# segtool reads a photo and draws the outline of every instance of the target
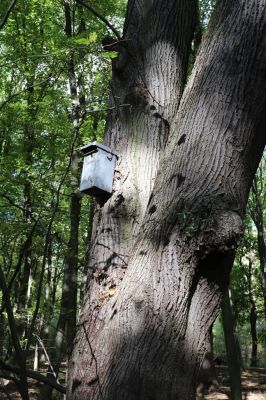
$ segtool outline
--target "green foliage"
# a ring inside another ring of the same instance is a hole
[[[107,51],[109,52],[105,52],[105,54],[108,58],[112,59],[117,58],[118,54],[118,52],[114,51]]]
[[[66,35],[64,9],[62,3],[49,0],[22,0],[17,3],[0,35],[0,65],[1,70],[0,93],[0,166],[1,170],[0,209],[0,263],[4,270],[8,284],[18,267],[18,272],[10,293],[17,323],[18,330],[22,338],[25,328],[29,326],[36,304],[43,261],[45,256],[45,272],[41,295],[41,306],[34,332],[40,334],[44,328],[52,334],[57,322],[60,308],[64,265],[70,236],[71,160],[73,150],[91,140],[102,140],[104,131],[106,111],[108,107],[108,86],[111,75],[111,60],[115,55],[110,53],[108,58],[102,49],[101,41],[109,32],[106,26],[90,12],[77,5],[74,0],[69,2],[73,21],[71,37]],[[78,282],[80,292],[84,284],[86,251],[88,244],[88,233],[91,222],[91,198],[83,197],[79,230]],[[86,103],[82,105],[85,117],[79,120],[78,134],[74,136],[72,120],[74,99],[69,86],[69,62],[72,58],[75,72],[74,80]],[[125,5],[125,1],[106,1],[92,2],[92,6],[108,18],[121,30]],[[20,308],[23,272],[25,265],[25,244],[31,234],[30,251],[31,274],[28,297],[25,308]],[[5,334],[0,351],[8,354],[10,344],[9,335]],[[44,254],[48,228],[52,220],[48,253]],[[7,333],[6,314],[2,313],[0,327]],[[0,20],[10,1],[4,0],[0,6]],[[25,346],[25,340],[21,339],[21,344]],[[82,23],[86,30],[81,30]],[[2,303],[0,296],[0,308]]]

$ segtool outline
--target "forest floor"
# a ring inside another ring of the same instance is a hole
[[[266,369],[258,368],[247,368],[241,373],[242,387],[242,400],[266,400]],[[230,387],[228,371],[227,367],[223,366],[220,366],[216,368],[218,383],[218,387],[212,388],[210,392],[204,396],[204,400],[230,400]]]
[[[266,400],[266,369],[252,368],[248,368],[242,372],[242,394],[243,392],[242,400]],[[209,393],[204,396],[204,400],[230,400],[230,394],[229,379],[227,367],[220,366],[216,368],[218,380],[218,386],[212,389]],[[20,397],[13,383],[9,383],[4,386],[0,387],[0,400],[20,400]],[[30,392],[30,400],[37,400],[40,388],[40,384],[33,381],[29,380]],[[63,396],[58,396],[58,400],[63,398]]]

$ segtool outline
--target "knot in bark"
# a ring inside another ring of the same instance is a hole
[[[237,247],[242,235],[243,231],[243,221],[241,217],[237,212],[229,210],[217,210],[212,213],[209,219],[203,222],[201,232],[195,240],[198,242],[197,248],[201,256],[205,256],[213,252],[225,253],[229,251],[234,251]]]

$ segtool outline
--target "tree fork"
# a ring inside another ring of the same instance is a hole
[[[137,81],[137,99],[143,88],[147,95],[141,104],[133,100],[130,116],[126,111],[119,117],[118,132],[112,129],[115,119],[109,118],[107,125],[111,145],[122,158],[118,167],[137,158],[138,162],[127,175],[123,175],[127,168],[122,169],[123,196],[118,190],[96,215],[94,226],[93,258],[90,265],[92,283],[86,296],[69,372],[68,398],[72,400],[95,399],[113,400],[180,399],[194,399],[197,374],[206,349],[205,341],[220,306],[223,293],[227,287],[235,250],[242,231],[242,225],[249,189],[266,141],[263,136],[266,119],[265,55],[261,41],[265,40],[266,20],[266,5],[264,0],[232,2],[228,0],[218,2],[209,32],[204,39],[177,114],[177,101],[172,105],[165,100],[163,91],[157,90],[156,83],[161,81],[153,73],[152,63],[141,75],[147,79]],[[153,137],[163,127],[162,118],[170,123],[163,147],[157,147],[158,159],[150,157],[151,149],[146,137],[138,137],[133,148],[127,147],[134,134],[145,131],[147,122],[152,126]],[[142,61],[151,52],[160,59],[159,30],[151,17],[137,43],[140,49],[155,28],[155,40],[142,55]],[[108,296],[108,279],[117,286],[121,278],[114,279],[121,257],[126,254],[127,271],[114,296]],[[112,85],[113,93],[123,100],[124,76],[114,76]],[[129,2],[125,27],[131,21],[135,31],[137,24],[136,13],[140,11]],[[145,17],[160,11],[161,2],[150,2],[148,8],[143,5],[141,11]],[[150,106],[155,121],[160,122],[155,130],[151,119],[144,119],[139,109],[146,110],[149,99],[154,100]],[[124,225],[127,218],[138,222],[125,241],[123,237],[128,231]],[[148,175],[151,160],[156,160],[156,170]],[[146,168],[142,168],[140,154],[145,158]],[[127,71],[133,75],[139,70],[133,67]],[[137,206],[129,209],[129,200]],[[173,90],[174,83],[168,82],[172,94]],[[132,185],[141,195],[135,195]],[[160,108],[164,99],[165,109]]]
[[[195,23],[196,7],[194,1],[182,3],[182,7],[178,8],[175,0],[170,0],[166,15],[162,18],[158,12],[163,6],[162,1],[156,2],[155,10],[142,10],[142,1],[135,7],[135,1],[129,1],[123,37],[119,45],[127,51],[128,60],[123,71],[117,74],[115,67],[111,87],[110,101],[112,110],[108,116],[106,127],[106,143],[116,150],[119,155],[115,178],[115,190],[112,197],[103,208],[97,207],[95,214],[91,248],[90,273],[89,279],[92,286],[90,290],[90,301],[97,301],[102,285],[103,273],[98,280],[99,272],[107,267],[109,283],[106,289],[107,298],[109,286],[118,286],[126,269],[130,251],[143,217],[150,196],[158,165],[159,159],[169,134],[169,127],[177,110],[183,90],[188,61],[190,44]],[[163,55],[167,61],[174,61],[174,69],[169,63],[169,68],[155,68]],[[161,47],[161,55],[153,46],[159,39],[167,43]],[[149,147],[149,151],[146,155],[139,145],[143,140]],[[169,16],[178,23],[174,25],[174,30],[167,25]],[[155,25],[155,29],[149,30],[148,25]],[[146,169],[145,156],[150,165]],[[158,86],[153,86],[154,81],[158,82]],[[117,61],[115,65],[119,64],[120,53]],[[140,44],[140,37],[144,38]],[[167,41],[172,42],[168,46]],[[145,34],[147,28],[149,33]]]

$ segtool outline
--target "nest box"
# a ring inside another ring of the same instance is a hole
[[[83,166],[80,187],[80,191],[89,195],[97,197],[103,197],[110,196],[112,192],[114,173],[117,156],[112,152],[110,148],[98,142],[94,141],[84,146],[80,149],[84,156]]]

